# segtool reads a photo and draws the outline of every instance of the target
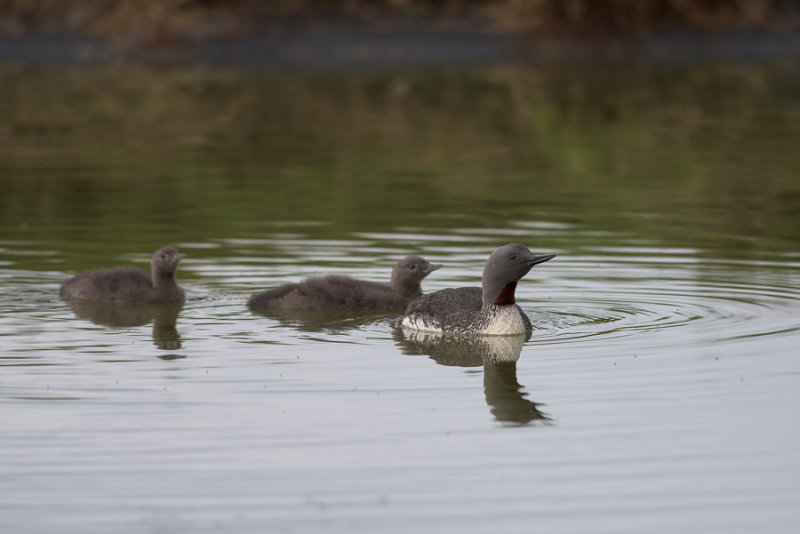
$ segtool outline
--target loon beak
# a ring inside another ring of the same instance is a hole
[[[538,255],[533,257],[532,259],[528,261],[528,265],[533,266],[547,261],[552,259],[556,257],[556,254],[545,254],[543,255]]]
[[[185,254],[181,253],[179,253],[175,258],[175,263],[177,263],[181,261],[185,256]]]
[[[442,264],[430,264],[428,268],[428,273],[432,272],[439,269],[444,265]]]

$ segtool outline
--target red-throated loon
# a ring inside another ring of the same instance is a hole
[[[402,326],[423,331],[449,333],[487,335],[518,335],[530,333],[532,329],[531,322],[515,302],[515,289],[518,281],[529,272],[533,266],[555,258],[553,254],[535,255],[525,246],[518,244],[507,244],[496,249],[490,256],[483,271],[482,288],[474,287],[447,289],[425,295],[413,301],[407,307]]]

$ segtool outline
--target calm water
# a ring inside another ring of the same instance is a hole
[[[800,67],[781,65],[542,67],[354,73],[280,73],[242,69],[102,67],[37,69],[6,65],[0,68],[0,405],[0,531],[75,533],[150,532],[789,532],[800,522],[800,431],[796,422],[800,384]],[[332,271],[383,281],[396,260],[413,252],[445,266],[423,284],[426,290],[477,284],[488,252],[508,241],[560,256],[534,269],[518,286],[518,301],[537,326],[531,340],[434,338],[404,333],[397,315],[254,315],[243,305],[252,291]],[[74,306],[58,299],[58,284],[76,272],[120,264],[145,266],[154,249],[169,242],[187,254],[178,276],[189,297],[184,307]]]

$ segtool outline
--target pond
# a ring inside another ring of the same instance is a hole
[[[788,532],[800,521],[800,431],[795,419],[800,387],[800,67],[783,64],[608,65],[522,65],[339,72],[280,72],[248,66],[2,66],[0,93],[0,311],[0,530],[10,532],[598,532]],[[444,266],[423,281],[425,291],[479,284],[483,265],[493,248],[512,241],[558,257],[533,269],[517,286],[517,301],[535,323],[532,339],[418,336],[401,328],[399,314],[253,314],[245,304],[253,292],[310,276],[339,273],[382,282],[398,259],[415,253]],[[92,306],[65,302],[58,297],[59,283],[76,273],[118,264],[146,268],[152,252],[168,243],[186,253],[177,276],[188,298],[182,306]]]

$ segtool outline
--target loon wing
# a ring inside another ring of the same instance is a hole
[[[424,295],[410,303],[406,309],[406,316],[426,316],[439,320],[455,312],[480,310],[482,306],[482,290],[478,287],[467,287],[463,288],[451,288]]]

